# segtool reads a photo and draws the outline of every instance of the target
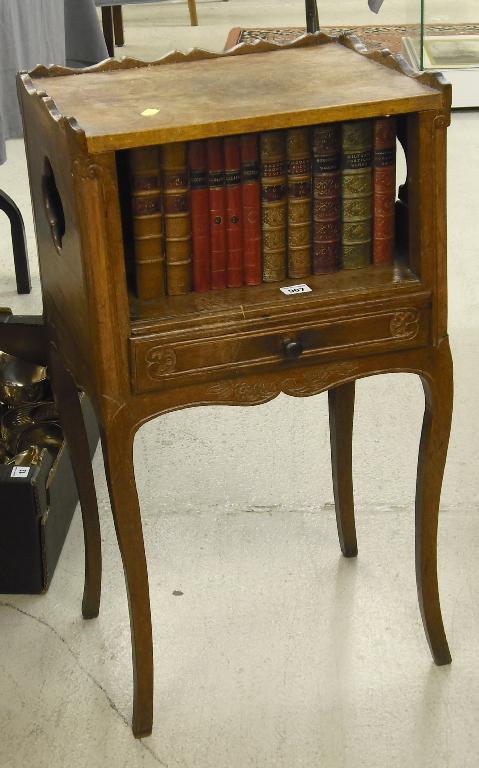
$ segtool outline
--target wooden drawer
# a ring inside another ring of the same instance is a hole
[[[182,338],[181,334],[156,334],[130,339],[133,392],[140,393],[150,391],[171,383],[176,385],[235,372],[266,368],[334,357],[351,358],[375,352],[424,346],[428,343],[430,335],[430,308],[423,300],[422,304],[408,304],[385,310],[351,313],[346,317],[325,317],[299,321],[293,315],[288,322],[277,322],[273,328],[241,330],[229,334],[211,335],[195,338]]]

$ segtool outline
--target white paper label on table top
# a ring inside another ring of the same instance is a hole
[[[301,294],[304,293],[311,292],[312,290],[308,285],[304,284],[299,284],[293,286],[281,287],[280,289],[284,294],[289,295]]]

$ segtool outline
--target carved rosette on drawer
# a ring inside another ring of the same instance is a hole
[[[323,309],[322,314],[312,313],[300,318],[293,313],[289,318],[281,316],[273,326],[261,327],[260,320],[253,330],[239,323],[236,331],[217,337],[211,329],[202,335],[197,331],[194,338],[188,338],[187,331],[177,333],[174,341],[165,334],[151,334],[146,337],[137,336],[130,339],[133,392],[146,392],[170,385],[184,385],[224,376],[276,369],[285,371],[284,387],[281,391],[292,394],[309,394],[311,390],[309,378],[303,391],[298,375],[304,363],[336,360],[343,363],[368,354],[425,346],[429,341],[430,312],[429,293],[415,296],[411,306],[398,305],[387,309],[374,307],[344,315],[336,313],[330,316]],[[220,399],[248,402],[249,389],[239,382],[215,384],[211,382]],[[256,384],[251,394],[252,402],[265,401],[274,397],[273,392],[257,390],[264,384]],[[290,359],[285,350],[287,341],[293,339],[302,350],[294,360]],[[322,387],[319,383],[311,389],[319,392]]]

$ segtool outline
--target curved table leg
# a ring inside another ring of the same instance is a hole
[[[434,661],[438,665],[450,664],[451,657],[444,629],[439,598],[437,572],[437,536],[439,503],[451,424],[453,397],[453,378],[452,359],[447,339],[444,339],[435,353],[432,369],[421,377],[425,394],[425,410],[419,451],[416,494],[416,578],[419,602],[424,628]]]
[[[355,524],[352,473],[352,439],[355,395],[355,382],[350,382],[328,391],[331,455],[333,486],[338,534],[342,552],[345,557],[355,557],[358,553]]]
[[[11,231],[15,270],[17,290],[18,294],[28,294],[31,290],[31,285],[25,234],[24,222],[19,209],[12,199],[4,192],[0,189],[0,210],[4,211],[10,220]]]
[[[133,719],[132,726],[134,735],[138,738],[149,735],[152,729],[153,711],[153,652],[148,577],[140,511],[133,466],[133,449],[134,431],[126,418],[120,413],[111,423],[102,427],[101,432],[106,474],[116,532],[123,563],[129,603],[134,685]]]
[[[53,391],[66,441],[68,445],[82,513],[85,553],[85,578],[82,608],[83,618],[88,619],[98,617],[101,589],[101,542],[98,509],[88,439],[80,404],[78,392],[74,379],[65,366],[55,346],[51,343],[49,353],[49,370]]]

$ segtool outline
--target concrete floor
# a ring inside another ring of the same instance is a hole
[[[44,597],[0,597],[0,765],[5,768],[147,767],[157,765],[182,768],[309,768],[314,765],[330,768],[476,768],[479,748],[479,669],[477,663],[479,585],[476,551],[479,542],[477,365],[479,258],[479,218],[475,212],[479,171],[479,116],[476,112],[455,113],[449,135],[449,254],[450,326],[456,374],[455,413],[443,493],[439,548],[443,614],[454,660],[451,668],[434,668],[423,634],[415,594],[413,551],[413,513],[415,466],[423,405],[420,381],[409,375],[384,376],[359,383],[354,447],[359,559],[344,561],[337,545],[330,478],[326,396],[297,400],[283,396],[258,408],[199,408],[168,415],[142,428],[135,443],[135,460],[149,561],[155,645],[155,722],[153,736],[138,743],[131,735],[131,666],[127,603],[100,455],[94,464],[101,513],[104,550],[104,593],[100,619],[84,623],[80,614],[83,562],[80,516],[77,512],[50,590]],[[126,8],[127,53],[153,58],[175,46],[221,48],[231,26],[301,25],[303,3],[232,1],[197,3],[201,27],[189,29],[186,3]],[[0,218],[0,302],[26,314],[42,311],[23,145],[14,140],[8,144],[8,163],[0,168],[0,186],[16,199],[26,217],[33,281],[31,297],[16,295],[6,222]],[[375,21],[364,2],[349,0],[323,20],[331,23]],[[379,21],[408,21],[391,9],[387,0]]]

